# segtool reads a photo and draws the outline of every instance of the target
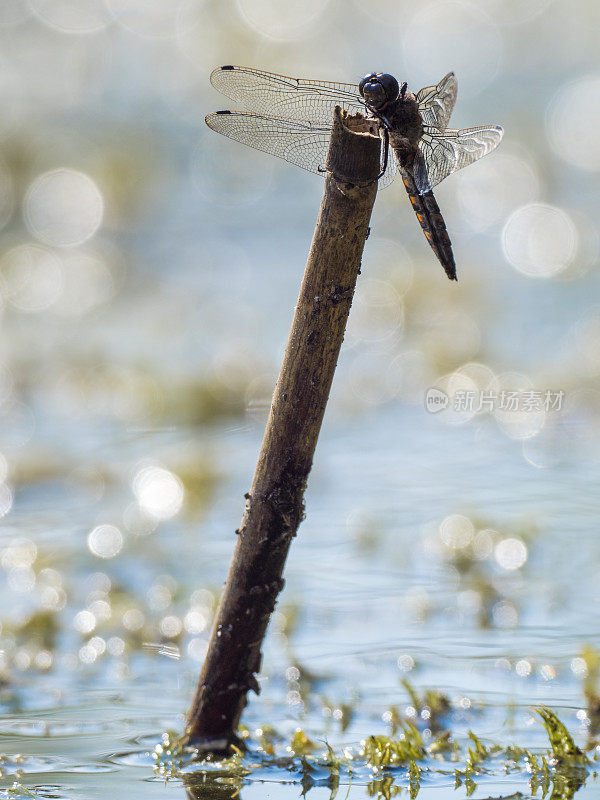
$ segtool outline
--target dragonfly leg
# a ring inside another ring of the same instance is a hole
[[[381,168],[378,180],[384,175],[387,168],[388,161],[389,147],[389,135],[387,127],[382,127],[382,146],[383,150],[381,162]]]

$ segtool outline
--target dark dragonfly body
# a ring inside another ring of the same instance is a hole
[[[313,172],[323,172],[335,106],[376,119],[382,140],[382,167],[379,186],[387,186],[399,171],[417,217],[427,239],[449,278],[456,281],[456,269],[450,240],[432,188],[450,174],[491,152],[500,142],[503,132],[500,126],[483,126],[461,130],[451,130],[446,127],[457,96],[457,82],[452,72],[435,86],[426,87],[413,96],[404,82],[401,87],[393,76],[383,73],[370,73],[358,85],[292,78],[249,68],[226,66],[213,71],[210,82],[222,93],[246,107],[248,112],[217,112],[206,116],[206,122],[213,130],[257,149],[276,155]]]
[[[450,280],[456,280],[456,267],[450,241],[443,218],[431,189],[419,193],[414,176],[415,161],[421,158],[418,145],[424,133],[423,123],[416,98],[408,89],[405,82],[400,88],[394,76],[378,73],[374,73],[364,77],[359,85],[359,91],[372,115],[379,120],[384,142],[384,159],[390,145],[395,155],[403,182],[418,220],[429,243]]]

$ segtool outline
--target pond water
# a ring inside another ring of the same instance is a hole
[[[600,547],[597,534],[600,430],[600,317],[598,310],[598,145],[594,131],[600,105],[595,4],[467,2],[452,0],[427,5],[308,2],[301,11],[261,0],[229,2],[15,2],[0,7],[4,113],[0,133],[0,795],[67,798],[232,797],[420,797],[597,797]],[[258,452],[321,195],[320,179],[219,138],[203,127],[203,114],[227,104],[207,84],[211,67],[231,61],[294,74],[349,81],[385,63],[417,89],[455,68],[460,81],[456,126],[500,122],[508,131],[498,152],[441,185],[436,193],[455,246],[460,283],[451,286],[425,244],[400,185],[384,190],[377,200],[361,276],[306,496],[307,515],[289,555],[285,587],[269,630],[260,687],[243,716],[249,752],[222,764],[190,765],[162,736],[182,732]],[[591,761],[542,765],[551,745],[535,708],[551,707]],[[374,735],[429,749],[400,763],[377,764]],[[435,759],[434,742],[445,730],[456,744]]]

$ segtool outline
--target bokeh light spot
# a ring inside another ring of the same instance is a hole
[[[184,626],[187,632],[193,635],[201,634],[206,629],[208,622],[206,615],[200,611],[192,608],[185,616],[184,621]]]
[[[96,625],[96,618],[89,610],[80,610],[75,616],[73,622],[73,626],[75,630],[84,635],[91,633],[94,629]]]
[[[586,660],[582,657],[576,657],[571,660],[570,664],[571,670],[576,677],[580,679],[588,677],[588,669]]]
[[[8,587],[14,592],[25,594],[32,591],[36,582],[36,575],[32,568],[25,566],[15,566],[9,570],[8,577]]]
[[[123,613],[122,620],[123,625],[127,630],[134,631],[138,631],[144,626],[145,620],[143,613],[138,608],[132,608],[127,610]]]
[[[88,643],[82,646],[79,651],[78,656],[80,661],[84,664],[91,664],[95,662],[98,656],[98,654],[94,647]]]
[[[512,537],[501,540],[495,547],[494,554],[496,562],[504,569],[510,571],[521,568],[527,560],[528,554],[527,548],[523,541],[517,538]]]
[[[403,654],[397,658],[397,663],[398,667],[401,671],[406,672],[411,671],[415,666],[415,661],[413,657],[409,654]]]
[[[473,539],[475,531],[472,521],[466,516],[459,514],[454,514],[445,518],[440,525],[440,537],[445,546],[452,549],[461,549],[467,547]]]
[[[187,653],[189,657],[196,661],[201,662],[203,661],[206,655],[208,644],[205,639],[196,638],[192,638],[188,644],[187,649]]]
[[[62,263],[56,254],[40,246],[27,244],[12,248],[4,254],[0,262],[0,289],[3,296],[15,309],[28,313],[35,313],[47,309],[56,302],[62,290],[63,282],[63,272]]]
[[[102,637],[98,636],[94,636],[89,640],[88,644],[96,651],[97,655],[103,654],[106,650],[106,641]]]
[[[515,673],[521,677],[527,677],[531,674],[532,670],[532,666],[530,662],[525,659],[520,659],[515,665]]]
[[[114,293],[114,283],[110,270],[102,257],[94,253],[75,250],[66,253],[62,260],[63,276],[62,292],[54,308],[55,313],[65,316],[74,317],[82,316],[111,299]]]
[[[0,518],[6,516],[12,507],[13,501],[13,494],[9,486],[2,483],[0,486]]]
[[[92,554],[98,557],[107,559],[115,557],[121,550],[123,546],[123,536],[120,530],[112,525],[103,524],[94,528],[88,536],[88,547]]]
[[[174,638],[180,635],[183,629],[183,624],[181,619],[174,615],[167,615],[160,621],[160,630],[163,636],[170,638]]]
[[[502,243],[505,256],[514,268],[530,277],[545,278],[551,277],[567,269],[576,253],[578,241],[578,235],[572,220],[564,210],[555,206],[539,203],[530,203],[514,211],[505,224],[502,235]]]
[[[546,681],[550,681],[555,679],[557,674],[555,669],[552,665],[548,664],[543,664],[540,669],[540,676]]]
[[[31,233],[46,244],[57,246],[70,246],[82,243],[91,238],[101,225],[104,211],[103,198],[96,184],[88,175],[72,169],[62,168],[44,173],[37,177],[30,186],[25,199],[24,215],[26,223]]]
[[[125,650],[125,642],[121,637],[113,636],[108,639],[107,644],[107,651],[112,655],[116,656],[120,656],[124,654]]]
[[[34,563],[37,557],[37,546],[31,540],[24,538],[16,538],[11,541],[2,553],[1,564],[4,569],[31,567]]]
[[[542,393],[537,397],[531,380],[527,375],[507,372],[496,376],[492,382],[490,390],[498,400],[493,411],[493,416],[508,437],[517,440],[524,440],[536,435],[545,425],[547,414],[542,401]],[[517,404],[510,402],[515,396],[518,400]],[[526,400],[530,397],[531,401]]]
[[[133,482],[133,489],[141,509],[150,515],[158,519],[169,519],[180,511],[184,497],[184,488],[179,478],[171,472],[163,468],[155,466],[143,467],[136,475]]]
[[[566,162],[585,170],[596,171],[600,170],[600,138],[597,133],[600,128],[600,74],[592,74],[564,85],[558,90],[549,107],[546,120],[546,128],[549,141],[556,154]]]
[[[536,199],[539,191],[539,181],[531,164],[525,158],[501,152],[497,152],[492,157],[481,160],[475,169],[466,169],[458,172],[455,181],[457,196],[463,214],[463,218],[474,230],[482,231],[502,221],[517,207],[531,202]]]
[[[150,608],[158,611],[167,609],[171,605],[173,598],[173,594],[170,587],[159,581],[152,586],[150,588],[147,592],[147,601]]]

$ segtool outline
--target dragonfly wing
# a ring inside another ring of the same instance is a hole
[[[445,130],[454,107],[457,95],[457,81],[454,73],[450,72],[435,86],[425,87],[417,93],[416,97],[424,126],[436,128],[440,133]]]
[[[397,173],[396,157],[392,149],[388,143],[388,156],[386,169],[379,181],[379,188],[381,189],[386,187],[392,183]]]
[[[213,130],[246,145],[283,159],[309,171],[317,173],[324,172],[332,126],[323,123],[288,119],[264,115],[239,112],[224,111],[209,114],[206,118],[207,125]]]
[[[221,93],[253,112],[305,120],[331,122],[336,104],[352,113],[366,113],[364,102],[360,98],[358,87],[351,84],[292,78],[255,69],[235,66],[226,66],[215,69],[210,76],[211,83]]]
[[[433,188],[449,175],[476,161],[494,150],[502,140],[503,130],[500,126],[480,126],[461,130],[447,130],[442,134],[426,133],[419,142],[417,155],[414,162],[413,171],[416,186],[421,194]]]
[[[331,133],[331,124],[242,112],[220,111],[209,114],[205,119],[208,126],[213,130],[243,144],[283,159],[302,168],[315,173],[324,174]],[[394,180],[397,170],[395,157],[390,147],[386,169],[379,182],[379,187],[384,188]]]

